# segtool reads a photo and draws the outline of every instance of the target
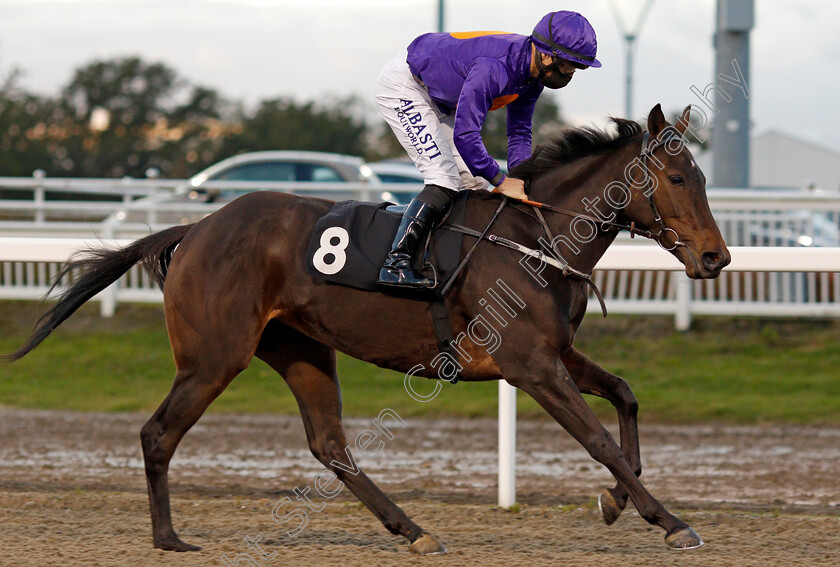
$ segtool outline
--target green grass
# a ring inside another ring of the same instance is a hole
[[[588,317],[576,341],[576,346],[604,367],[628,379],[639,400],[641,422],[682,423],[712,421],[736,423],[780,422],[840,424],[840,321],[771,321],[751,319],[702,318],[696,321],[692,331],[682,334],[675,332],[670,318],[610,316],[609,320]],[[121,306],[114,320],[99,319],[96,306],[86,306],[28,356],[12,365],[0,365],[0,405],[17,407],[95,411],[153,411],[169,391],[174,369],[160,306]],[[497,383],[444,385],[440,395],[428,403],[419,403],[405,393],[402,376],[341,355],[339,360],[345,415],[370,417],[388,406],[404,416],[495,416]],[[282,379],[256,358],[209,409],[218,412],[297,413],[296,403]],[[11,352],[23,342],[39,309],[32,304],[0,303],[0,352]],[[548,419],[536,404],[520,393],[519,415]],[[614,410],[602,400],[587,398],[599,416],[614,419]],[[431,391],[435,383],[416,382]]]

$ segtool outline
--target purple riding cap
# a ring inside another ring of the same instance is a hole
[[[575,12],[563,11],[546,14],[535,27],[530,37],[537,49],[547,54],[591,67],[598,68],[601,64],[595,57],[597,50],[597,41],[595,32],[586,18]]]

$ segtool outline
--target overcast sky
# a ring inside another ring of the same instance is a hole
[[[226,96],[251,103],[266,98],[289,95],[301,100],[354,93],[370,101],[375,79],[381,66],[419,34],[437,29],[437,0],[0,0],[0,77],[16,66],[25,71],[23,86],[44,94],[56,94],[74,69],[95,59],[137,55],[148,61],[163,61],[192,82],[219,89]],[[756,0],[756,27],[751,35],[752,65],[749,83],[754,132],[776,129],[840,147],[837,104],[840,82],[840,6],[831,0]],[[545,13],[559,9],[577,10],[587,17],[597,31],[602,68],[578,73],[571,85],[556,94],[567,119],[577,124],[603,124],[606,116],[624,114],[624,58],[622,41],[607,0],[520,0],[446,0],[446,31],[501,30],[527,34]],[[715,0],[656,0],[639,38],[636,58],[634,119],[640,119],[659,101],[668,112],[698,101],[690,87],[703,88],[714,80],[712,42]],[[633,24],[644,0],[617,0],[628,26]]]

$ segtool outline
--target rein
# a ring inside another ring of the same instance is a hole
[[[599,301],[604,317],[608,314],[602,294],[592,279],[592,274],[575,269],[557,250],[552,250],[553,254],[549,256],[541,250],[533,249],[499,236],[487,233],[503,208],[507,205],[509,200],[506,196],[502,196],[502,200],[491,220],[481,232],[455,223],[445,222],[439,227],[459,232],[477,238],[476,242],[445,283],[440,295],[445,295],[479,243],[483,240],[515,250],[525,255],[535,258],[561,271],[564,276],[578,278],[590,286]],[[659,226],[659,233],[654,233],[649,230],[637,228],[632,221],[627,225],[601,219],[593,216],[531,200],[524,199],[518,202],[533,208],[536,218],[549,242],[553,242],[554,238],[542,214],[541,210],[592,221],[600,226],[602,230],[614,229],[627,230],[632,238],[637,234],[643,237],[653,240],[666,251],[672,251],[680,246],[687,246],[681,241],[677,232],[665,225],[651,191],[646,197],[654,215],[654,220]],[[670,129],[666,129],[667,135],[651,139],[649,132],[644,133],[639,157],[644,168],[649,171],[648,162],[654,152],[670,140],[676,133]],[[674,244],[669,247],[663,243],[664,236],[669,232],[674,234]],[[642,187],[636,185],[636,180],[631,177],[631,189]],[[522,210],[515,206],[515,210]]]
[[[665,250],[670,252],[680,246],[687,246],[680,239],[678,233],[674,230],[665,226],[652,192],[646,196],[649,204],[654,214],[654,221],[659,225],[660,231],[655,234],[649,230],[636,228],[634,221],[627,225],[605,220],[570,210],[552,206],[544,203],[528,200],[521,200],[523,204],[531,206],[537,211],[541,209],[568,216],[577,217],[591,221],[601,226],[602,230],[609,228],[614,228],[618,230],[627,230],[632,238],[637,234],[643,237],[653,240]],[[667,134],[661,137],[654,138],[652,144],[649,132],[644,132],[639,158],[645,169],[649,171],[648,160],[654,152],[668,142],[676,133],[670,129],[666,129]],[[668,232],[674,234],[674,244],[669,247],[663,243],[664,237]],[[631,179],[631,188],[638,188],[635,179]],[[540,219],[545,228],[545,224],[540,215]]]

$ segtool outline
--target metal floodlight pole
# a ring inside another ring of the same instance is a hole
[[[619,11],[615,0],[608,0],[614,15],[619,30],[625,41],[626,58],[625,79],[625,118],[632,119],[632,96],[633,74],[635,42],[648,15],[652,7],[654,0],[646,0],[633,29],[628,29]]]
[[[754,10],[754,0],[717,0],[714,42],[715,52],[715,92],[711,141],[713,161],[711,175],[713,185],[719,187],[749,187],[750,153],[750,107],[747,86],[750,76],[750,34],[755,25]],[[743,81],[742,90],[721,78],[734,75]]]

